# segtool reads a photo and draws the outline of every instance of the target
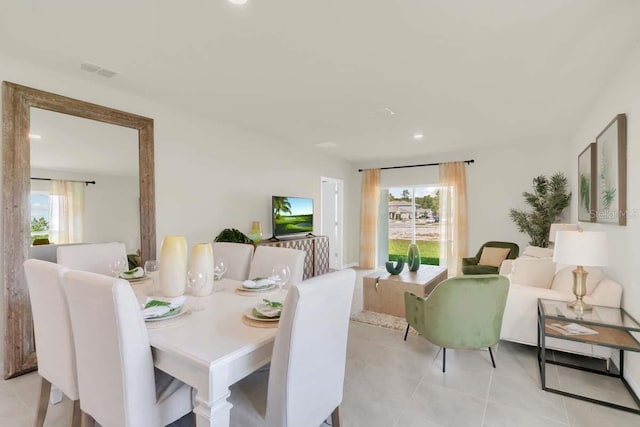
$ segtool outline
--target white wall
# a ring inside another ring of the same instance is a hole
[[[612,73],[612,79],[601,95],[591,103],[593,107],[584,119],[575,135],[572,139],[568,162],[571,166],[571,179],[573,192],[577,192],[577,156],[589,143],[594,142],[596,137],[617,114],[624,112],[627,116],[627,197],[628,217],[626,226],[582,223],[583,228],[589,230],[601,230],[607,232],[610,243],[611,264],[606,270],[609,275],[621,283],[623,287],[623,306],[635,319],[640,321],[640,272],[636,266],[640,256],[640,167],[640,94],[640,45],[630,54],[626,63]],[[634,383],[635,390],[640,394],[640,354],[627,352],[626,373],[630,382]],[[577,222],[577,198],[573,198],[571,220]]]
[[[291,150],[283,143],[249,132],[217,124],[214,117],[208,118],[206,112],[196,112],[199,116],[110,88],[111,81],[77,70],[75,78],[63,75],[0,55],[0,79],[146,116],[155,119],[156,211],[158,247],[163,236],[173,234],[186,235],[190,246],[198,242],[211,241],[222,228],[235,227],[246,233],[254,220],[261,220],[264,234],[271,236],[270,213],[272,194],[313,197],[316,207],[320,206],[321,175],[343,179],[347,188],[345,192],[351,194],[355,174],[348,162],[329,157],[313,148],[297,147]],[[357,206],[357,202],[347,200],[345,207],[345,262],[353,262],[357,258]],[[317,214],[314,226],[319,230],[319,218]]]
[[[391,161],[362,164],[358,165],[359,168],[390,166],[406,164],[419,164],[474,159],[474,163],[466,166],[467,182],[469,230],[469,255],[474,255],[483,243],[490,240],[508,241],[517,243],[521,249],[528,245],[529,236],[519,232],[509,217],[509,208],[528,209],[522,196],[522,191],[532,191],[532,179],[540,174],[550,175],[556,172],[563,172],[568,175],[566,160],[569,148],[557,141],[543,143],[533,143],[517,147],[498,147],[481,151],[468,151],[443,154],[426,158],[415,158],[410,161]],[[385,170],[381,171],[381,185],[387,187],[438,183],[438,166]]]
[[[50,178],[86,181],[96,181],[96,185],[90,184],[85,187],[84,242],[91,243],[118,241],[122,242],[126,245],[128,253],[134,253],[140,247],[139,228],[139,186],[138,177],[114,176],[40,169],[32,169],[31,176]],[[32,189],[39,188],[47,190],[50,186],[49,181],[32,181]]]

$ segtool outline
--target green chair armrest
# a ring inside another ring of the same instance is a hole
[[[462,265],[465,266],[477,265],[479,260],[477,257],[468,257],[466,258],[462,258]]]

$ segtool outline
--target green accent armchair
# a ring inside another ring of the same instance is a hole
[[[519,253],[519,247],[517,244],[509,242],[489,241],[482,245],[475,257],[462,258],[462,273],[465,275],[492,274],[498,274],[500,268],[498,267],[482,265],[478,265],[483,249],[486,247],[509,248],[510,250],[506,259],[514,259],[518,257]]]
[[[499,340],[506,301],[509,288],[509,281],[505,276],[493,275],[475,275],[450,278],[442,282],[425,298],[420,297],[405,291],[405,301],[406,319],[408,323],[404,338],[406,341],[409,327],[413,327],[416,331],[430,342],[443,348],[442,369],[445,373],[446,355],[446,348],[459,349],[488,348],[492,364],[495,369],[495,362],[491,348]]]

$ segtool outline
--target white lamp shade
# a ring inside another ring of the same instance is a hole
[[[560,231],[577,231],[580,227],[576,224],[556,223],[554,223],[550,225],[549,242],[555,242],[556,240],[556,233]]]
[[[559,231],[556,235],[553,260],[558,263],[573,265],[588,266],[604,266],[608,264],[608,246],[606,233],[602,232],[576,231]]]

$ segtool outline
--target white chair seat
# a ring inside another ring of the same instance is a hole
[[[149,339],[138,302],[129,283],[124,280],[88,272],[70,271],[63,275],[63,285],[68,303],[76,353],[78,380],[82,409],[103,426],[144,427],[155,427],[171,424],[192,410],[191,388],[162,372],[154,369]]]
[[[214,242],[213,245],[214,260],[224,259],[226,262],[227,270],[224,276],[228,278],[240,281],[248,280],[249,276],[249,272],[254,251],[254,245],[228,242]]]
[[[275,340],[270,369],[260,370],[231,387],[231,426],[239,427],[252,426],[281,427],[318,427],[331,415],[334,427],[340,427],[338,407],[342,402],[349,318],[356,273],[352,270],[345,270],[316,277],[292,286],[287,295]]]
[[[304,263],[306,252],[301,250],[271,246],[258,246],[255,251],[249,274],[250,279],[258,277],[268,277],[272,275],[273,266],[284,265],[288,266],[291,274],[290,278],[287,283],[288,286],[301,283],[303,279],[304,269]]]

